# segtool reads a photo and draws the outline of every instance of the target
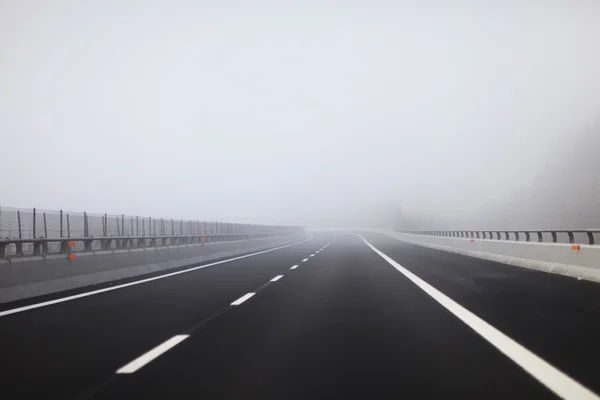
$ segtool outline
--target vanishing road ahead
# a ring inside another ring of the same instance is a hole
[[[134,398],[271,399],[370,398],[374,399],[455,398],[466,399],[597,399],[600,392],[600,284],[523,269],[406,244],[379,234],[318,234],[299,243],[128,286],[109,286],[97,293],[66,299],[73,292],[52,297],[65,300],[43,306],[42,299],[5,306],[0,315],[0,353],[2,360],[1,398],[130,399]]]

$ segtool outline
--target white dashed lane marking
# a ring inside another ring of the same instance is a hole
[[[298,268],[298,265],[295,265],[293,266],[289,269],[293,269],[291,270]]]
[[[168,340],[132,361],[118,370],[117,369],[117,374],[130,374],[135,372],[147,364],[189,337],[189,335],[176,335]]]
[[[247,294],[243,296],[231,303],[231,305],[236,306],[241,304],[256,294],[257,293],[252,292],[251,293],[247,293]]]
[[[282,278],[283,276],[284,275],[279,275],[275,277],[270,280],[271,282],[275,282]]]

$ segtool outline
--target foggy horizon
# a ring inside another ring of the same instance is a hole
[[[364,3],[340,6],[334,3],[274,5],[265,2],[220,4],[172,2],[105,2],[95,5],[63,1],[48,2],[0,2],[0,126],[3,178],[0,206],[48,209],[250,223],[322,226],[361,224],[385,204],[396,203],[407,217],[457,227],[485,224],[562,224],[561,220],[528,220],[521,214],[510,214],[514,206],[533,214],[541,202],[531,193],[543,187],[542,199],[557,197],[570,180],[569,192],[598,202],[598,195],[582,190],[595,180],[578,176],[589,167],[577,142],[599,146],[600,124],[600,57],[596,51],[599,29],[600,3],[586,1],[524,2],[466,2],[453,6],[435,1],[392,5]],[[570,203],[547,203],[546,215],[561,213]],[[589,220],[589,213],[563,223],[579,224]],[[551,179],[562,168],[573,173]]]

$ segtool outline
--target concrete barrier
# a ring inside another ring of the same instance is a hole
[[[68,260],[65,255],[54,255],[42,257],[28,257],[20,259],[13,259],[11,263],[0,263],[0,303],[8,302],[112,281],[190,266],[218,259],[232,257],[292,243],[307,237],[306,235],[288,235],[276,237],[217,243],[210,243],[205,246],[197,245],[175,246],[88,253],[80,253],[75,260]]]
[[[575,250],[572,244],[523,242],[444,237],[410,234],[398,232],[387,229],[373,229],[372,231],[385,234],[390,237],[409,243],[417,245],[503,263],[516,266],[583,279],[600,282],[600,245],[593,245],[577,244]]]

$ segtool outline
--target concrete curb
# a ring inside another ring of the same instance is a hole
[[[539,271],[567,276],[579,279],[584,279],[596,282],[600,282],[600,270],[587,267],[525,258],[494,253],[462,249],[444,245],[420,242],[416,240],[411,240],[400,236],[400,234],[392,231],[382,230],[371,230],[369,231],[380,233],[397,240],[420,246],[454,253],[463,255],[487,260]],[[517,245],[524,245],[521,242]]]
[[[95,250],[88,252],[79,251],[74,253],[77,257],[98,256],[126,253],[144,252],[159,251],[175,249],[180,249],[200,247],[204,247],[218,244],[248,242],[279,238],[276,236],[271,237],[246,239],[234,241],[224,241],[208,242],[203,245],[202,243],[188,244],[147,247],[139,248],[116,249],[104,250]],[[40,255],[34,256],[33,255],[20,257],[13,256],[5,259],[0,259],[0,264],[14,264],[45,260],[58,259],[67,258],[66,254],[51,253],[53,254]]]

